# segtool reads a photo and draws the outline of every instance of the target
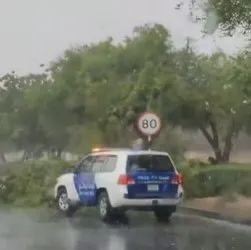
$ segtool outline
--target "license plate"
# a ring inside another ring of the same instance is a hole
[[[154,192],[159,191],[159,186],[157,185],[147,185],[147,190],[151,192]]]

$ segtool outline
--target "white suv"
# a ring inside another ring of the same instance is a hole
[[[183,196],[182,177],[176,169],[169,155],[165,152],[151,151],[135,151],[128,149],[103,149],[86,156],[76,165],[74,173],[68,173],[61,176],[57,179],[57,183],[55,187],[55,196],[59,209],[69,215],[73,214],[79,205],[94,206],[98,206],[99,215],[102,220],[106,221],[124,213],[128,209],[152,210],[155,214],[158,220],[168,220],[172,213],[176,211],[176,207],[182,200]]]

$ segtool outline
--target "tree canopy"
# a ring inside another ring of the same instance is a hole
[[[83,46],[66,51],[62,57],[52,63],[46,74],[21,76],[12,73],[1,77],[0,100],[0,147],[1,153],[13,148],[25,150],[24,158],[39,157],[43,151],[47,151],[59,158],[62,151],[67,150],[74,152],[85,152],[94,144],[103,144],[111,146],[126,146],[137,136],[133,127],[137,116],[140,112],[149,110],[158,112],[167,125],[163,130],[158,144],[167,148],[170,141],[162,138],[172,138],[167,134],[173,131],[169,129],[180,127],[193,130],[200,130],[210,145],[215,155],[215,160],[219,162],[229,161],[234,139],[242,129],[250,132],[251,115],[250,111],[251,99],[250,73],[251,59],[250,52],[241,54],[236,57],[230,57],[218,52],[210,56],[196,54],[189,47],[177,51],[172,45],[170,33],[162,25],[147,25],[135,28],[133,36],[126,39],[121,43],[115,43],[110,39],[94,44]]]
[[[229,34],[231,34],[239,28],[244,34],[248,34],[250,37],[251,27],[251,4],[250,0],[191,0],[191,8],[193,9],[194,7],[199,8],[203,10],[203,14],[208,22],[211,22],[220,27],[224,31]],[[197,19],[201,19],[200,17]]]

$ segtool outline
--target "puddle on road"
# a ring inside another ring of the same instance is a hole
[[[197,218],[182,216],[174,216],[169,224],[160,224],[155,221],[154,216],[149,213],[129,213],[129,223],[123,223],[117,222],[110,225],[100,222],[94,209],[80,210],[73,218],[65,218],[54,210],[39,209],[41,210],[13,210],[0,212],[0,242],[1,250],[58,250],[56,249],[65,250],[95,249],[110,250],[134,250],[142,249],[146,250],[150,249],[191,250],[201,249],[208,250],[231,249],[242,250],[251,249],[250,231],[242,228],[221,224],[207,220]]]

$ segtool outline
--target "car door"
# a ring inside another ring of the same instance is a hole
[[[74,181],[75,187],[79,196],[80,202],[84,205],[94,205],[96,201],[96,190],[95,175],[92,170],[93,164],[95,157],[93,156],[88,156],[82,160],[78,166],[77,170],[74,175]]]
[[[93,166],[93,171],[95,171],[95,180],[97,188],[105,188],[108,194],[111,204],[115,198],[116,201],[117,197],[118,190],[117,181],[117,177],[115,173],[114,172],[116,168],[118,159],[117,155],[107,154],[98,155]]]

